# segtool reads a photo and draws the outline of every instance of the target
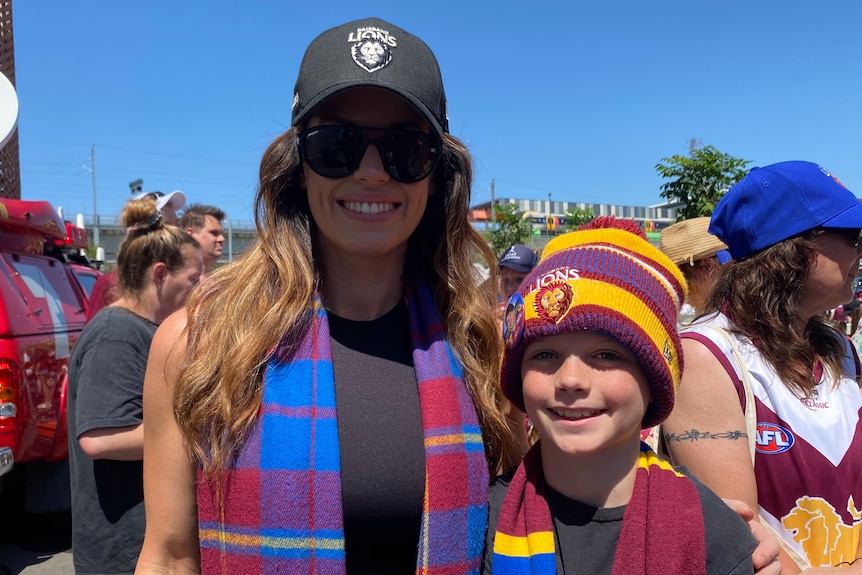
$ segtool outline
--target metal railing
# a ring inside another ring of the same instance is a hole
[[[124,233],[116,215],[94,217],[90,215],[84,217],[84,226],[87,232],[89,246],[93,248],[102,247],[105,252],[105,263],[112,264],[116,262],[117,249]],[[256,230],[253,220],[236,220],[228,219],[223,222],[225,239],[223,254],[220,263],[228,262],[233,260],[235,256],[241,255],[256,238]],[[98,238],[98,247],[93,241]]]

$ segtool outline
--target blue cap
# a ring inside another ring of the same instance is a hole
[[[526,246],[521,244],[515,244],[503,253],[498,262],[499,266],[509,268],[521,273],[529,273],[538,263],[539,257],[533,250]]]
[[[732,256],[728,250],[719,250],[715,255],[720,265],[727,264],[733,260]]]
[[[739,260],[779,242],[818,227],[851,228],[862,228],[862,203],[832,174],[817,164],[804,161],[787,161],[753,169],[719,201],[712,216],[708,231],[725,242],[734,259]]]

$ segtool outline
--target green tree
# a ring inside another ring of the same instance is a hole
[[[570,205],[566,208],[565,216],[566,222],[565,227],[567,232],[576,231],[580,225],[588,223],[596,217],[591,210],[584,208],[577,207]]]
[[[662,158],[661,162],[654,167],[662,179],[671,180],[661,185],[661,197],[667,198],[669,202],[679,202],[685,205],[678,213],[678,220],[711,215],[717,203],[727,191],[744,177],[747,172],[746,167],[750,161],[734,157],[721,152],[713,146],[703,146],[699,140],[691,139],[688,156],[678,155]]]
[[[518,209],[518,205],[513,203],[497,204],[495,208],[496,221],[492,223],[492,228],[485,235],[495,253],[499,255],[503,250],[516,243],[524,243],[530,232],[530,224],[522,218],[523,213]]]

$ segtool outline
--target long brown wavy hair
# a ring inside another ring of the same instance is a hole
[[[819,316],[811,317],[800,334],[798,327],[800,315],[800,302],[805,282],[810,272],[815,252],[814,239],[823,231],[812,230],[801,235],[785,240],[751,256],[724,267],[701,315],[706,315],[720,310],[730,317],[738,332],[752,340],[763,357],[769,362],[780,378],[790,389],[808,395],[817,383],[813,376],[812,367],[818,359],[826,370],[834,374],[846,373],[842,361],[846,351],[835,331]]]
[[[301,183],[302,167],[297,145],[298,129],[292,128],[274,140],[262,157],[258,191],[255,200],[256,243],[240,259],[219,269],[190,296],[187,306],[187,359],[177,382],[174,400],[174,415],[194,457],[210,478],[227,468],[257,419],[262,399],[262,371],[278,341],[298,342],[307,327],[307,316],[322,277],[313,240],[316,230]],[[454,137],[445,134],[443,156],[432,177],[431,192],[423,218],[408,242],[407,264],[426,273],[452,349],[463,364],[466,382],[478,413],[490,471],[493,476],[517,464],[522,454],[514,424],[505,417],[499,383],[499,370],[502,347],[492,311],[496,296],[491,286],[477,287],[472,263],[475,255],[494,270],[496,258],[485,240],[468,221],[472,173],[471,157],[463,144]]]

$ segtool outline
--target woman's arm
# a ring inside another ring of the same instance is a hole
[[[86,455],[93,460],[104,459],[127,461],[140,461],[143,457],[143,424],[123,427],[99,428],[85,432],[78,437],[79,445]]]
[[[683,339],[682,343],[685,360],[684,372],[677,392],[675,406],[669,418],[661,426],[673,464],[685,466],[703,483],[722,498],[740,500],[753,510],[758,510],[757,490],[743,411],[734,385],[721,363],[705,345],[692,339]]]
[[[144,433],[144,494],[146,513],[146,530],[144,544],[136,569],[137,575],[170,574],[200,574],[200,559],[196,499],[196,466],[191,460],[173,415],[173,394],[185,350],[185,342],[182,332],[185,322],[185,311],[180,311],[169,317],[157,330],[151,346],[144,387],[143,403],[146,426]]]
[[[682,343],[685,360],[685,368],[677,393],[674,410],[662,427],[669,454],[674,464],[685,466],[701,481],[722,498],[740,500],[753,510],[758,510],[757,488],[747,435],[744,415],[735,386],[721,363],[702,342],[684,338]],[[783,575],[796,575],[801,571],[783,549],[778,556]]]

